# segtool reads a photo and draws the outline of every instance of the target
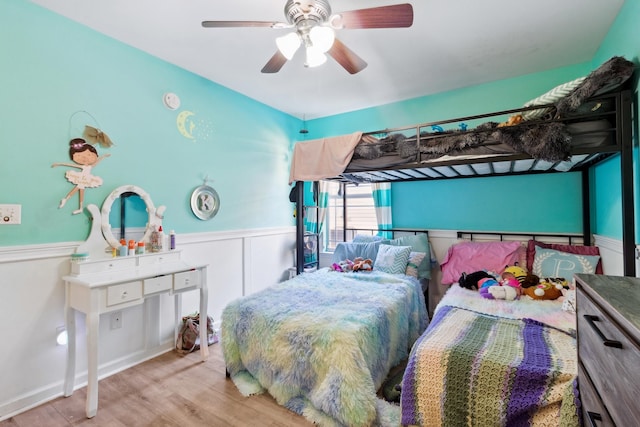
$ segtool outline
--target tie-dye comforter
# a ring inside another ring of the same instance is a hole
[[[307,273],[230,303],[222,312],[221,343],[227,370],[241,393],[246,396],[268,390],[278,403],[322,426],[361,426],[399,424],[399,409],[377,398],[376,392],[382,384],[390,369],[407,357],[411,346],[425,329],[428,323],[424,298],[419,282],[412,277],[375,272],[355,273],[338,273],[323,269],[313,273]]]
[[[401,406],[403,425],[437,426],[579,426],[575,400],[575,379],[577,375],[577,354],[575,336],[575,315],[561,310],[561,302],[520,299],[515,301],[492,300],[481,298],[478,293],[452,285],[436,308],[431,324],[412,349],[402,383]]]

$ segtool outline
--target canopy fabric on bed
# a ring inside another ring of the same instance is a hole
[[[294,181],[316,181],[336,176],[343,172],[351,160],[356,146],[359,142],[363,132],[355,132],[354,134],[319,139],[296,143],[294,147],[293,156],[291,165],[289,182],[290,186]]]

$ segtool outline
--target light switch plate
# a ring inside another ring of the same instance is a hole
[[[21,224],[21,205],[17,204],[0,204],[0,225],[12,225]]]

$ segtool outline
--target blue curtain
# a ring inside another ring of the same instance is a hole
[[[374,183],[372,186],[372,193],[378,226],[378,230],[390,230],[393,228],[392,223],[391,200],[391,183]],[[390,239],[393,237],[392,232],[385,232],[384,231],[377,233],[382,237]]]
[[[329,194],[329,182],[325,181],[320,181],[318,187],[316,208],[305,208],[304,216],[305,228],[306,232],[317,234],[319,235],[322,231],[326,216],[326,212],[328,204]],[[314,262],[316,261],[317,250],[315,245],[319,244],[319,238],[311,237],[305,237],[305,263]]]

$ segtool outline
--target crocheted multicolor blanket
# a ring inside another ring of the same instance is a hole
[[[455,284],[440,302],[429,327],[413,346],[402,384],[401,407],[403,425],[440,426],[578,426],[575,391],[575,381],[577,374],[577,355],[576,342],[559,303],[535,306],[535,317],[555,321],[554,315],[563,320],[553,325],[528,317],[525,301],[501,301],[482,299],[477,292],[459,288]],[[480,312],[483,305],[489,313]]]
[[[323,269],[313,273],[307,273],[230,303],[222,312],[221,341],[226,367],[239,391],[246,396],[268,390],[278,403],[322,426],[398,426],[400,417],[399,408],[377,397],[376,390],[380,388],[390,369],[407,357],[411,346],[427,326],[426,306],[419,281],[411,277],[374,272],[341,274]]]

